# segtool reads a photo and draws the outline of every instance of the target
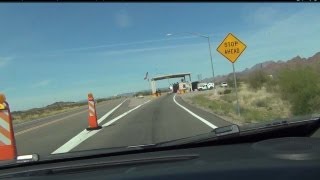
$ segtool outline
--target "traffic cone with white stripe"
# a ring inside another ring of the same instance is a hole
[[[102,127],[98,125],[97,119],[96,108],[94,98],[92,93],[89,93],[88,95],[88,99],[89,115],[88,117],[89,127],[85,129],[89,130],[87,131],[92,130],[101,129]]]
[[[10,111],[9,105],[6,101],[5,95],[1,94],[0,95],[0,161],[3,160],[15,160],[17,156],[17,153],[15,140],[12,122],[12,117]]]

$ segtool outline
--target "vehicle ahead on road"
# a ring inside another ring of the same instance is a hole
[[[319,147],[320,79],[320,53],[318,42],[320,38],[320,6],[309,4],[250,4],[212,3],[128,4],[105,3],[100,5],[86,4],[63,4],[44,5],[1,4],[0,53],[0,161],[0,178],[77,179],[85,178],[98,179],[203,179],[319,179]],[[205,92],[193,92],[198,89]]]
[[[145,98],[144,97],[141,93],[140,95],[136,96],[141,99],[141,98]]]

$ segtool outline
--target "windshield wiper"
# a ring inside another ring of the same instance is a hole
[[[209,144],[214,145],[230,144],[255,142],[267,139],[286,137],[307,137],[312,135],[315,131],[319,129],[320,125],[320,117],[312,117],[308,119],[283,120],[279,120],[271,122],[260,124],[254,127],[240,127],[236,125],[233,125],[222,127],[217,128],[208,133],[199,135],[197,136],[170,141],[168,142],[158,143],[156,147],[166,147],[183,146],[181,147],[200,145],[205,145]]]
[[[52,155],[40,161],[27,161],[23,160],[22,163],[13,162],[2,166],[0,168],[37,164],[44,163],[50,163],[64,161],[71,161],[75,160],[109,156],[131,154],[174,149],[183,149],[183,148],[213,145],[217,145],[255,142],[267,139],[286,137],[304,137],[311,136],[320,126],[320,117],[291,121],[287,120],[280,120],[269,123],[265,123],[255,127],[240,127],[236,125],[233,125],[217,128],[208,133],[198,135],[175,140],[151,144],[136,145],[134,146],[118,147],[103,149],[90,150],[70,152],[69,153]]]
[[[148,149],[153,148],[158,146],[158,144],[141,144],[143,145],[139,145],[127,146],[127,148],[132,149]]]

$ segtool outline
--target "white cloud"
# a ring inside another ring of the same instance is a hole
[[[133,25],[133,21],[129,14],[128,13],[125,9],[123,9],[121,10],[115,14],[115,22],[118,27],[122,28],[131,27],[129,26]]]
[[[51,80],[44,80],[40,81],[32,85],[32,88],[36,88],[48,86],[51,82]]]
[[[104,51],[103,49],[110,48],[120,47],[134,45],[140,45],[154,43],[160,42],[159,43],[167,41],[184,40],[191,39],[195,39],[200,38],[196,36],[192,36],[188,35],[188,36],[177,37],[173,37],[160,39],[147,40],[143,41],[138,41],[125,43],[105,44],[104,44],[93,46],[80,47],[67,49],[44,52],[37,54],[29,54],[28,56],[36,57],[40,56],[56,56],[63,55],[60,53],[71,52],[77,52],[95,50],[102,49],[102,50],[99,51]],[[215,34],[214,35],[210,35],[210,37],[214,36],[218,36]],[[22,56],[20,57],[24,57],[26,56]]]
[[[92,50],[102,48],[110,48],[124,46],[134,45],[145,44],[159,42],[168,41],[179,40],[188,39],[197,38],[199,37],[191,36],[185,36],[181,37],[174,38],[158,39],[150,40],[140,41],[124,43],[108,44],[103,45],[91,46],[75,48],[60,50],[56,51],[59,52],[70,52],[75,51]]]
[[[207,43],[205,42],[202,43],[198,43],[186,44],[179,45],[165,46],[154,47],[148,48],[140,48],[128,49],[114,50],[110,51],[106,51],[101,54],[105,55],[113,55],[120,54],[135,53],[151,51],[154,51],[166,49],[172,49],[182,47],[189,47],[202,45]]]

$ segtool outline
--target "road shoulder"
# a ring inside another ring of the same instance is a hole
[[[196,114],[207,120],[213,124],[219,127],[226,126],[234,123],[214,114],[209,111],[207,111],[202,108],[200,108],[195,105],[191,103],[189,102],[191,101],[186,101],[184,95],[178,94],[176,96],[177,103],[178,102],[185,107],[189,109]]]
[[[216,117],[218,119],[228,122],[232,124],[235,124],[241,126],[243,125],[243,123],[239,121],[235,120],[225,116],[219,115],[213,112],[211,109],[198,105],[190,100],[190,95],[188,94],[182,94],[176,97],[180,97],[181,101],[185,104],[189,105],[190,106],[193,108],[198,109],[207,113],[211,114],[211,116]],[[196,93],[195,91],[194,93]]]

